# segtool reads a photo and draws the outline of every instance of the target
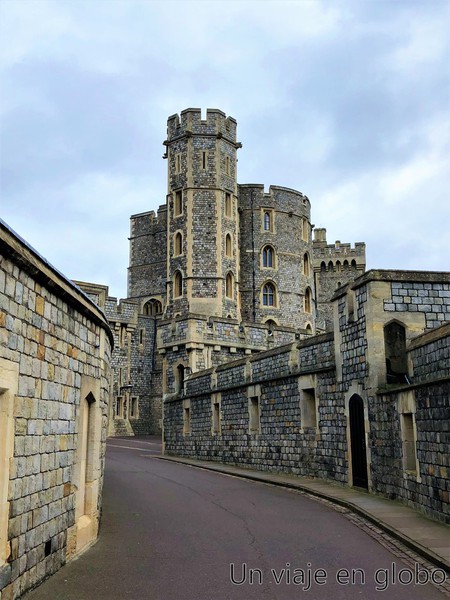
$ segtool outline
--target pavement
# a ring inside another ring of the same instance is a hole
[[[343,507],[363,517],[438,567],[450,573],[450,526],[431,520],[416,510],[396,501],[373,495],[361,489],[347,487],[328,481],[291,475],[270,473],[209,461],[204,461],[175,456],[161,455],[154,458],[175,462],[250,480],[297,490],[318,498],[324,499]]]

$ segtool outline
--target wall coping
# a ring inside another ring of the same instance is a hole
[[[108,336],[112,349],[114,344],[113,335],[104,313],[78,286],[59,271],[0,218],[0,249],[4,248],[9,256],[34,278],[38,283],[42,284],[82,314],[103,328]]]
[[[446,323],[432,330],[423,333],[414,338],[410,343],[407,349],[408,352],[423,346],[427,345],[436,341],[450,336],[450,323]]]

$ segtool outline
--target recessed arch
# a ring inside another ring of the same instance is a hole
[[[182,296],[183,286],[183,277],[181,272],[180,271],[176,271],[173,278],[173,290],[174,298],[177,298]]]
[[[231,234],[227,233],[225,239],[225,252],[226,256],[231,258],[232,256],[232,241]]]
[[[328,270],[330,271],[334,271],[334,266],[332,261],[329,261],[328,264]]]
[[[174,256],[178,256],[182,254],[183,252],[183,237],[182,232],[179,231],[175,233],[174,238]]]
[[[303,274],[308,277],[310,276],[310,261],[308,253],[305,253],[303,259]]]
[[[163,310],[162,303],[157,299],[153,298],[144,303],[142,311],[145,316],[156,316],[160,314],[162,314]]]
[[[226,276],[225,289],[225,294],[227,298],[233,298],[234,296],[234,277],[232,273],[233,272],[228,272]]]
[[[310,287],[307,287],[305,291],[304,302],[304,308],[305,312],[310,313],[312,312],[312,292]]]

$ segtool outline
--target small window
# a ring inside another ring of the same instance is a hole
[[[405,413],[401,415],[402,449],[403,447],[403,466],[404,470],[415,473],[417,472],[416,443],[414,432],[414,417],[413,413]]]
[[[225,253],[227,257],[232,257],[232,242],[231,235],[229,234],[226,235],[225,244]]]
[[[302,223],[302,239],[305,241],[309,241],[309,224],[307,220],[303,218]]]
[[[182,214],[182,192],[183,191],[179,190],[175,192],[174,215],[178,216]]]
[[[117,419],[118,418],[122,418],[123,416],[123,397],[119,396],[116,399],[116,410],[115,410]]]
[[[272,247],[271,246],[267,246],[263,248],[263,267],[269,268],[273,268],[274,266],[274,251]]]
[[[249,434],[256,434],[260,433],[260,400],[258,396],[253,397],[249,397],[248,407],[249,413]]]
[[[300,404],[301,414],[301,423],[302,429],[307,428],[316,428],[317,424],[316,415],[316,401],[315,392],[314,388],[310,388],[301,390],[301,400]]]
[[[231,195],[230,193],[226,193],[225,196],[225,215],[228,217],[232,217],[232,204]]]
[[[334,271],[334,266],[332,261],[329,261],[328,266],[328,271]]]
[[[312,335],[313,331],[312,332],[312,327],[310,323],[307,323],[306,328],[306,332],[308,335]]]
[[[220,394],[214,394],[212,397],[212,435],[219,435],[221,432],[221,409]]]
[[[181,173],[181,154],[177,153],[175,157],[175,171],[177,174]]]
[[[183,434],[188,436],[191,432],[191,409],[190,402],[191,401],[187,400],[183,403]]]
[[[229,298],[233,298],[233,277],[232,273],[228,273],[226,276],[226,296]]]
[[[341,271],[341,264],[339,260],[337,260],[336,263],[335,268],[336,266],[336,271]]]
[[[225,164],[226,174],[229,175],[231,174],[230,157],[228,156],[226,156],[225,160]]]
[[[147,316],[155,316],[161,314],[162,314],[162,303],[159,301],[155,299],[151,299],[144,305],[143,310],[143,314]]]
[[[139,344],[142,345],[144,344],[144,336],[145,330],[142,328],[140,328],[139,331]]]
[[[205,170],[207,165],[207,155],[206,151],[202,151],[202,169]]]
[[[351,267],[352,269],[356,269],[357,267],[356,260],[353,259],[351,262]]]
[[[183,240],[181,232],[177,232],[175,235],[174,248],[174,256],[178,256],[182,254],[182,240]]]
[[[406,336],[406,328],[401,324],[395,321],[388,324],[384,327],[385,358],[386,362],[386,379],[387,383],[408,383],[407,372]]]
[[[181,272],[177,271],[174,276],[174,297],[177,298],[182,296],[182,292],[183,280]]]
[[[308,287],[305,292],[304,307],[305,312],[310,313],[312,312],[312,293],[310,288]]]
[[[273,229],[273,225],[272,212],[270,211],[264,211],[263,216],[263,227],[264,231],[272,231]]]
[[[326,270],[326,263],[323,261],[322,260],[320,267],[321,272],[325,272]]]
[[[184,387],[185,373],[185,367],[183,364],[179,364],[176,369],[176,392],[182,392]]]
[[[307,253],[304,254],[303,263],[303,274],[308,277],[310,276],[310,264],[309,257]]]
[[[131,397],[130,404],[130,409],[129,414],[130,418],[136,419],[138,416],[138,398],[136,397]]]
[[[122,348],[126,346],[128,342],[128,338],[127,327],[126,325],[121,325],[120,332],[120,345]]]
[[[275,301],[275,288],[273,284],[271,283],[266,283],[263,288],[263,305],[266,306],[275,306],[276,302]]]
[[[346,270],[350,267],[349,266],[348,260],[344,260],[343,266],[344,270]]]

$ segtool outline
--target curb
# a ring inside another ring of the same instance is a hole
[[[345,508],[357,514],[378,527],[439,568],[450,574],[450,564],[431,550],[401,533],[396,529],[378,519],[363,509],[349,501],[331,496],[316,490],[312,490],[308,487],[296,482],[291,483],[263,477],[251,472],[247,473],[243,472],[232,472],[228,470],[227,466],[222,463],[215,463],[210,466],[203,464],[197,464],[193,459],[185,459],[181,457],[174,457],[161,455],[152,457],[158,459],[187,465],[240,478],[285,488],[301,491],[310,496],[320,498]]]

